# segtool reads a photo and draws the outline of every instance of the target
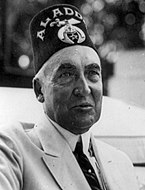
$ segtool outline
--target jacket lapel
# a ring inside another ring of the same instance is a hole
[[[57,158],[55,158],[49,155],[45,155],[43,156],[43,160],[49,170],[54,177],[58,184],[61,188],[62,189],[76,190],[80,190],[82,188],[85,190],[89,190],[90,188],[87,183],[78,165],[73,157],[74,156],[70,156],[70,153],[66,151],[61,157]]]
[[[92,144],[95,155],[99,167],[100,173],[100,177],[105,190],[119,190],[130,189],[134,190],[138,189],[137,181],[135,177],[133,168],[131,163],[127,156],[123,153],[108,145],[102,142],[91,137]]]
[[[90,190],[90,188],[78,164],[66,141],[63,137],[57,130],[49,121],[47,118],[43,118],[41,122],[36,126],[36,131],[42,147],[45,153],[42,158],[43,161],[47,168],[54,178],[60,188],[60,189],[79,190],[81,189],[86,190]]]

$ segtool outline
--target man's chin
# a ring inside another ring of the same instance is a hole
[[[82,134],[88,131],[92,126],[98,119],[99,116],[93,113],[94,114],[79,114],[76,115],[74,114],[69,115],[65,117],[64,118],[64,114],[63,117],[59,117],[57,121],[58,124],[63,128],[71,132],[71,133],[78,134]]]
[[[85,127],[82,127],[70,129],[68,129],[70,132],[76,135],[78,135],[86,133],[88,131],[90,131],[88,130],[92,127],[91,126],[87,127],[89,126]]]
[[[76,121],[74,126],[72,128],[73,133],[76,134],[82,134],[88,131],[92,126],[95,122],[93,118],[92,120],[86,120],[80,121]]]

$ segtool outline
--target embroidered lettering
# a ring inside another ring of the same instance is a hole
[[[68,7],[64,7],[62,11],[58,8],[52,10],[53,16],[52,18],[47,17],[45,20],[40,22],[40,26],[44,27],[44,30],[38,31],[37,34],[37,38],[40,38],[43,42],[45,35],[45,31],[46,29],[48,24],[50,24],[50,28],[51,27],[55,26],[60,27],[64,25],[66,26],[61,28],[58,32],[59,33],[58,36],[60,39],[61,40],[66,43],[75,43],[73,42],[82,43],[85,39],[85,35],[82,30],[73,25],[77,24],[81,22],[80,20],[83,20],[83,18],[81,14],[75,10],[72,9]],[[63,19],[65,20],[60,20],[58,17],[64,15],[74,16],[73,15],[76,17],[80,19],[78,20],[77,20],[73,18],[68,19],[70,20]]]
[[[59,10],[59,8],[55,9],[54,8],[53,13],[54,14],[53,18],[57,17],[57,15],[60,16],[64,14]]]
[[[83,20],[83,19],[82,15],[77,12],[76,10],[75,12],[75,16],[82,20]]]
[[[39,38],[43,41],[45,33],[45,28],[44,30],[37,32],[37,38]]]
[[[64,7],[65,13],[67,15],[73,15],[74,13],[72,9],[70,8]]]
[[[45,21],[46,22],[41,21],[40,26],[42,26],[46,28],[46,27],[49,22],[50,21],[52,20],[48,17]]]

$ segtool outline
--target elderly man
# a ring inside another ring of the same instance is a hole
[[[101,66],[100,59],[96,49],[90,39],[86,29],[84,21],[77,8],[69,5],[57,5],[47,8],[36,15],[32,21],[30,29],[33,49],[35,70],[36,74],[33,81],[35,93],[39,102],[43,103],[44,110],[45,114],[40,122],[34,125],[21,123],[15,123],[10,125],[0,127],[0,190],[82,190],[137,190],[138,187],[132,164],[126,155],[120,151],[108,145],[93,138],[90,128],[98,121],[101,113],[102,91]]]

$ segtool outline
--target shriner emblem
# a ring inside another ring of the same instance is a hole
[[[52,27],[56,24],[58,27],[62,27],[58,30],[58,38],[63,42],[71,44],[80,43],[82,43],[85,39],[86,38],[84,32],[78,27],[73,25],[76,24],[80,23],[80,21],[73,18],[72,18],[68,20],[64,19],[66,20],[61,21],[57,18],[55,21],[50,24],[50,27]]]

